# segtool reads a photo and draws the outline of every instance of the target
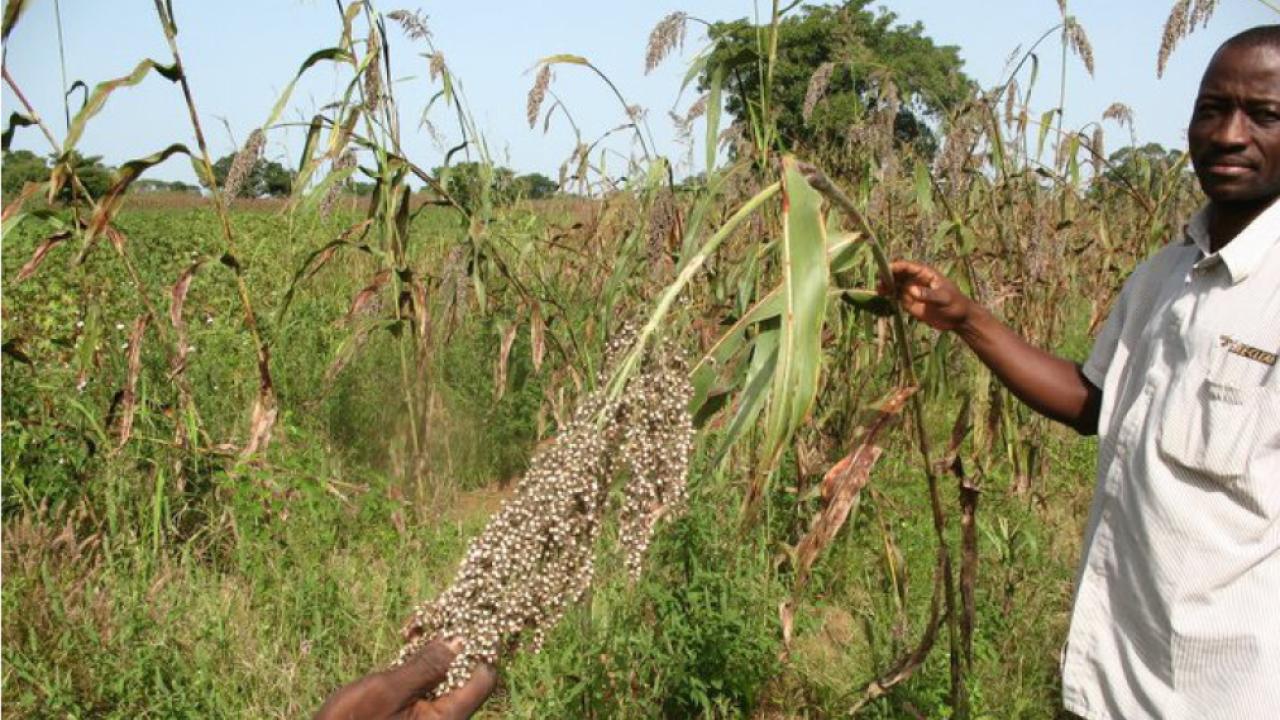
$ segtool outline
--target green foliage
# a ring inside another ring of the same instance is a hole
[[[768,117],[764,117],[765,105],[761,68],[766,67],[765,41],[769,26],[756,26],[745,19],[713,24],[709,32],[714,44],[700,83],[708,87],[713,70],[724,68],[727,109],[743,126],[775,125],[782,148],[811,155],[830,147],[844,145],[851,129],[865,122],[871,113],[890,104],[887,82],[894,86],[900,105],[893,126],[895,138],[929,156],[938,143],[928,126],[969,96],[973,84],[962,71],[956,47],[937,45],[924,34],[922,25],[897,25],[897,15],[883,8],[868,10],[872,0],[849,0],[837,6],[806,5],[777,25],[777,55],[772,66],[772,84],[768,91]],[[806,120],[804,109],[811,76],[825,63],[835,63],[823,97]]]
[[[530,173],[517,176],[512,182],[514,195],[532,200],[544,199],[550,197],[558,191],[558,182],[540,173]]]
[[[4,153],[3,170],[3,193],[7,197],[19,192],[27,182],[42,182],[50,178],[51,168],[44,159],[27,150],[18,150]],[[113,169],[103,164],[101,156],[85,156],[76,151],[71,151],[66,159],[66,164],[71,167],[87,192],[97,198],[107,191],[113,181]],[[62,189],[58,197],[63,200],[70,200],[78,191],[68,183]]]
[[[511,169],[473,161],[466,161],[447,167],[438,167],[433,170],[433,174],[452,197],[469,212],[479,211],[487,187],[488,201],[495,205],[506,205],[519,198],[534,200],[549,198],[557,192],[558,184],[553,180],[539,173],[518,175]]]
[[[93,210],[94,243],[72,219],[89,215],[89,202],[21,209],[6,226],[3,426],[4,701],[17,716],[303,716],[338,684],[383,665],[399,646],[395,628],[413,602],[436,594],[502,492],[597,376],[603,343],[624,319],[646,320],[644,339],[667,338],[695,360],[729,334],[733,351],[718,355],[698,380],[703,424],[686,513],[658,530],[647,569],[633,585],[606,530],[598,584],[536,654],[515,657],[487,713],[520,717],[843,716],[925,634],[940,543],[956,544],[957,524],[935,537],[915,438],[890,430],[859,506],[796,590],[794,552],[825,501],[820,479],[849,448],[876,397],[918,375],[922,437],[947,438],[962,407],[974,423],[956,456],[982,485],[974,656],[967,691],[977,717],[1050,717],[1058,695],[1055,670],[1089,491],[1092,447],[1034,420],[946,337],[877,321],[870,225],[889,254],[930,257],[1035,343],[1079,356],[1141,243],[1157,240],[1192,201],[1157,162],[1158,199],[1102,181],[1087,195],[1070,151],[1050,168],[1028,158],[1027,122],[1010,119],[1011,136],[955,106],[970,91],[954,53],[862,1],[802,9],[778,25],[778,56],[767,49],[773,29],[722,23],[702,81],[723,77],[731,111],[756,141],[730,167],[715,168],[718,102],[708,108],[708,172],[671,192],[668,160],[630,158],[629,181],[602,200],[548,196],[555,183],[494,165],[428,32],[400,23],[431,50],[427,108],[453,112],[475,160],[429,173],[399,155],[398,125],[380,96],[410,84],[372,82],[379,58],[352,25],[377,17],[350,3],[336,45],[310,54],[293,78],[325,61],[352,82],[313,119],[297,183],[280,164],[258,161],[247,195],[294,193],[286,214],[239,211],[220,217],[199,199],[183,211]],[[778,145],[800,148],[829,170],[866,166],[873,153],[843,144],[844,131],[893,106],[890,82],[902,103],[889,126],[905,162],[835,177],[872,221],[847,227],[814,191],[813,177],[787,158],[784,198],[772,160]],[[870,718],[960,713],[942,640],[915,673],[862,710]],[[933,126],[974,136],[932,167],[913,155],[930,152]],[[420,204],[408,181],[434,175],[462,208]],[[807,122],[801,109],[812,70],[833,62],[832,81]],[[99,160],[69,155],[68,166],[99,197],[105,189]],[[131,76],[102,85],[97,99],[154,71],[178,83],[177,66],[143,61]],[[323,203],[336,182],[370,198],[365,213]],[[585,188],[601,173],[581,136],[574,169]],[[737,510],[748,487],[760,488],[756,520],[744,524]],[[38,156],[13,153],[4,163],[31,173],[49,172]],[[795,608],[792,643],[784,648],[779,607]],[[954,478],[943,478],[941,511],[956,513]],[[249,443],[264,416],[275,418],[271,443]],[[271,132],[295,85],[291,82],[263,124]],[[175,39],[170,5],[156,4],[169,41]],[[547,61],[595,68],[584,58],[562,54]],[[351,183],[355,169],[377,183]]]
[[[10,152],[6,151],[3,156],[2,172],[3,196],[9,197],[21,191],[26,184],[32,182],[42,182],[48,179],[50,171],[44,159],[29,150],[17,150]]]
[[[689,512],[660,533],[651,551],[651,568],[636,584],[612,571],[588,600],[568,616],[540,654],[521,657],[511,667],[510,713],[515,716],[618,718],[684,717],[747,717],[759,704],[767,683],[778,672],[776,599],[783,590],[768,570],[769,556],[759,537],[739,541],[724,534],[722,507],[733,500],[728,488],[708,477],[693,478]]]
[[[1103,182],[1121,186],[1131,187],[1141,192],[1158,197],[1173,170],[1183,169],[1184,181],[1191,184],[1193,177],[1186,170],[1183,152],[1166,148],[1157,143],[1148,143],[1141,146],[1126,146],[1111,154],[1101,178]]]

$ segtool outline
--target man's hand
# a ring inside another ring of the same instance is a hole
[[[899,260],[890,264],[896,289],[896,299],[901,307],[910,315],[936,329],[944,331],[958,330],[969,321],[973,302],[959,290],[954,283],[931,267],[907,261]],[[889,288],[882,282],[878,290],[881,295],[889,295]]]
[[[459,644],[434,641],[396,667],[368,675],[341,688],[328,698],[315,716],[315,720],[462,720],[470,717],[495,689],[497,677],[493,668],[484,663],[476,667],[470,679],[464,686],[436,700],[425,699],[427,693],[443,681],[454,657],[460,649]]]
[[[908,314],[938,330],[955,332],[1016,396],[1037,412],[1087,435],[1096,434],[1101,403],[1101,391],[1086,378],[1078,364],[1054,356],[1027,343],[1021,336],[995,318],[989,311],[963,294],[950,280],[931,267],[898,259],[890,267],[896,288],[896,301]],[[889,295],[889,290],[882,282],[879,293]]]

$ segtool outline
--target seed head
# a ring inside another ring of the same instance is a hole
[[[710,93],[704,93],[690,106],[685,116],[684,122],[689,125],[695,120],[701,117],[706,113],[710,97]]]
[[[345,180],[335,179],[330,185],[320,203],[319,210],[321,216],[326,217],[331,213],[332,209],[341,193]],[[331,173],[335,174],[355,167],[356,161],[354,153],[347,149],[333,164]]]
[[[1132,129],[1133,123],[1133,114],[1131,108],[1122,102],[1114,102],[1105,110],[1102,116],[1105,119],[1113,120],[1122,126],[1127,126]]]
[[[1015,116],[1015,110],[1018,99],[1020,89],[1016,78],[1011,78],[1006,89],[1005,103],[1004,108],[1004,118],[1006,125],[1012,126]]]
[[[1169,57],[1179,41],[1189,33],[1191,28],[1190,18],[1191,0],[1177,0],[1168,17],[1163,31],[1161,43],[1157,59],[1157,76],[1162,77],[1166,68]]]
[[[543,64],[528,95],[526,108],[527,118],[530,128],[535,127],[551,78],[551,68],[549,64]]]
[[[823,97],[829,84],[835,66],[834,62],[823,62],[810,77],[806,91],[802,112],[803,119],[807,124],[817,104]]]
[[[445,58],[442,52],[436,51],[430,56],[429,65],[429,72],[431,80],[435,80],[444,75],[446,71],[446,65]]]
[[[1094,57],[1091,45],[1082,25],[1073,17],[1069,17],[1066,22],[1066,34],[1068,42],[1072,49],[1081,60],[1091,77],[1094,75]]]
[[[678,47],[682,48],[686,32],[686,26],[688,17],[687,13],[677,11],[666,16],[652,30],[648,40],[645,59],[645,74],[648,74],[660,64],[672,50]]]
[[[387,17],[397,22],[408,37],[413,40],[429,40],[432,35],[426,23],[427,16],[419,10],[412,12],[405,10],[396,10],[388,13]]]
[[[440,696],[466,683],[477,662],[491,663],[523,646],[536,651],[568,608],[581,597],[594,578],[596,548],[606,516],[615,511],[627,569],[636,578],[658,520],[683,508],[693,429],[687,406],[692,390],[687,379],[687,367],[662,346],[651,351],[618,397],[611,399],[603,389],[586,396],[552,444],[536,453],[515,491],[468,547],[452,584],[436,598],[419,606],[405,631],[407,640],[396,662],[401,663],[435,637],[461,637],[463,646],[436,692]],[[625,331],[607,345],[605,367],[613,367],[634,342],[634,334]],[[621,507],[610,507],[610,488],[614,477],[622,480]],[[609,375],[602,374],[596,387],[605,388]]]
[[[229,198],[236,198],[244,188],[244,184],[250,175],[260,157],[265,144],[265,134],[262,129],[258,128],[251,133],[244,146],[237,154],[233,160],[223,184],[223,192]]]
[[[381,46],[377,28],[373,26],[370,30],[367,40],[367,51],[368,63],[364,72],[364,91],[366,104],[370,112],[375,112],[381,104],[383,88],[381,70]]]

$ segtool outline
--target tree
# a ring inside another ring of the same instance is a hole
[[[100,198],[105,194],[114,182],[115,170],[101,162],[102,156],[84,156],[73,150],[70,154],[68,161],[84,189],[95,198]],[[62,192],[62,197],[68,200],[71,196],[71,189],[69,185]]]
[[[289,195],[292,191],[293,173],[277,162],[259,158],[255,163],[237,194],[240,198],[252,198],[264,196],[281,197]],[[230,169],[235,159],[235,154],[228,154],[217,160],[213,167],[215,179],[221,188],[224,184]]]
[[[776,125],[779,144],[785,149],[812,153],[844,142],[850,131],[866,121],[873,112],[891,106],[897,96],[898,110],[892,126],[898,143],[912,143],[921,152],[931,156],[938,144],[929,126],[969,96],[973,84],[961,69],[962,63],[954,46],[939,46],[923,34],[923,26],[895,24],[898,16],[882,8],[874,12],[866,9],[872,0],[849,0],[838,6],[807,6],[780,21],[768,119]],[[714,48],[699,82],[704,89],[710,86],[712,72],[722,68],[727,111],[742,125],[761,127],[761,39],[768,36],[769,29],[741,20],[712,24],[710,33]],[[815,81],[817,100],[809,89],[818,69],[830,69],[824,86]],[[810,95],[810,112],[806,113],[806,95]]]
[[[1109,155],[1107,168],[1102,174],[1103,183],[1127,184],[1137,191],[1149,193],[1158,193],[1161,183],[1169,173],[1181,164],[1182,152],[1166,148],[1158,143],[1148,143],[1141,146],[1126,146]]]
[[[28,182],[41,182],[49,178],[50,170],[43,158],[28,150],[17,150],[3,153],[2,173],[0,172],[3,195],[8,198],[21,191]]]
[[[515,175],[511,169],[499,166],[490,166],[469,160],[447,167],[438,167],[433,170],[433,175],[438,178],[446,191],[463,207],[470,211],[478,210],[484,185],[488,181],[490,193],[490,201],[494,204],[503,204],[511,200]]]
[[[263,186],[262,193],[272,197],[281,197],[288,196],[292,191],[293,174],[278,162],[259,160]]]
[[[513,188],[516,195],[528,199],[542,199],[553,196],[559,188],[558,183],[550,178],[540,173],[530,173],[516,177],[513,182]]]
[[[50,162],[57,163],[57,157],[51,157],[49,162],[26,149],[5,153],[3,159],[3,195],[8,196],[20,191],[27,182],[41,182],[49,179],[52,171]],[[113,182],[114,170],[101,162],[101,156],[85,156],[73,150],[66,160],[87,192],[96,198],[101,197],[110,187]],[[69,182],[60,190],[59,198],[69,201],[73,195],[73,184]]]

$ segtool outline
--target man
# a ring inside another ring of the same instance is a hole
[[[1033,409],[1084,434],[1100,435],[1097,485],[1084,538],[1084,551],[1062,665],[1064,707],[1089,719],[1280,718],[1280,367],[1280,149],[1280,25],[1257,27],[1229,39],[1213,57],[1201,83],[1188,129],[1191,160],[1209,204],[1191,220],[1182,236],[1138,267],[1126,283],[1084,367],[1033,348],[934,270],[908,261],[892,265],[899,302],[911,315],[937,329],[956,332],[1006,386]]]

